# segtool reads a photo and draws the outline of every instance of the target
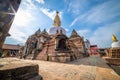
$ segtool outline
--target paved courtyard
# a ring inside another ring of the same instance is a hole
[[[26,60],[14,58],[4,58],[0,59],[0,70],[5,69],[12,67],[26,66],[24,65],[28,64],[38,64],[39,66],[39,73],[43,78],[43,80],[120,80],[120,76],[117,74],[107,65],[106,64],[104,60],[97,56],[91,56],[91,57],[80,59],[72,62],[64,63],[49,62],[45,61],[31,60]]]

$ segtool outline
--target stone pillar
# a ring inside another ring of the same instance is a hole
[[[60,39],[56,39],[55,42],[55,50],[59,49],[58,48],[58,46],[59,42],[58,44],[59,40]]]

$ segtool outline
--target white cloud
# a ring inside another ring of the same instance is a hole
[[[33,4],[32,0],[22,0],[20,7],[20,8],[24,8],[24,10],[28,10],[36,8],[37,7]]]
[[[50,9],[43,8],[39,9],[46,15],[53,20],[54,20],[55,14],[56,16],[56,11],[54,10],[55,11],[50,11]],[[59,15],[62,20],[62,12],[59,12]]]
[[[20,42],[24,43],[26,40],[28,36],[29,35],[31,35],[29,33],[33,31],[32,26],[30,25],[33,20],[34,22],[35,18],[33,17],[33,13],[32,12],[36,10],[37,10],[37,9],[34,4],[33,4],[31,0],[25,0],[27,1],[22,1],[22,2],[16,15],[15,14],[15,18],[10,29],[9,33],[11,34],[10,38],[12,38]]]
[[[70,30],[66,28],[65,29],[67,33],[68,31]]]
[[[79,19],[79,17],[78,17],[74,19],[72,23],[71,23],[69,27],[72,27]]]
[[[86,35],[90,33],[90,30],[86,29],[82,30],[79,30],[77,31],[80,36],[85,36],[83,37],[88,36]]]
[[[13,23],[17,26],[25,26],[29,24],[33,19],[34,21],[34,18],[30,12],[30,11],[27,10],[27,11],[20,8],[15,16],[14,22]]]
[[[70,10],[73,14],[77,15],[83,11],[84,9],[85,11],[86,6],[89,4],[87,0],[74,0],[70,2],[68,9],[69,12]]]
[[[74,19],[70,26],[70,27],[76,24],[77,23],[78,25],[78,22],[82,22],[88,24],[99,24],[111,21],[112,20],[118,16],[120,16],[120,11],[119,13],[120,8],[119,4],[120,5],[119,1],[118,4],[116,1],[112,0],[106,2],[93,7],[93,8],[86,12],[87,13],[81,14]]]
[[[115,22],[115,23],[105,25],[105,26],[100,27],[95,31],[94,31],[92,36],[91,34],[91,37],[89,39],[92,45],[93,44],[98,44],[99,47],[110,47],[112,42],[111,36],[113,35],[111,34],[116,34],[114,35],[119,34],[120,34],[120,29],[119,31],[120,27],[120,22]],[[120,38],[120,35],[119,36]]]
[[[83,19],[87,16],[85,15],[78,15],[80,16],[76,17],[70,25],[69,27],[71,27],[75,25],[76,23],[79,24],[77,23],[78,21],[81,22],[79,21],[83,22],[84,20]]]
[[[23,43],[25,43],[26,38],[25,40],[26,37],[27,39],[27,35],[17,28],[13,28],[9,31],[11,35],[10,37],[14,39]]]
[[[15,26],[22,26],[20,27],[25,26],[27,25],[34,20],[33,13],[33,12],[37,10],[37,7],[35,5],[32,1],[33,0],[24,0],[20,3],[22,4],[20,5],[18,10],[15,16],[15,18],[13,22],[14,25],[15,23]]]
[[[120,14],[119,9],[120,11],[120,5],[119,7],[120,3],[116,3],[115,1],[108,1],[108,2],[101,4],[103,5],[98,5],[98,6],[93,8],[92,10],[87,13],[89,15],[87,16],[86,17],[87,22],[95,24],[93,23],[100,23],[108,21],[114,18],[115,17],[119,16]]]
[[[44,0],[35,0],[39,3],[45,4],[43,3],[45,3]]]

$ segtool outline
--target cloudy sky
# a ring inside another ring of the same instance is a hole
[[[53,20],[55,16],[56,10],[58,10],[61,18],[62,26],[67,32],[67,36],[70,36],[72,30],[75,29],[78,33],[80,36],[84,36],[84,39],[86,39],[90,40],[91,44],[97,44],[99,48],[110,47],[112,40],[111,38],[112,34],[115,34],[119,41],[120,39],[120,0],[22,0],[21,4],[15,18],[13,23],[9,32],[12,35],[6,39],[5,43],[10,44],[20,44],[24,45],[25,42],[27,38],[37,30],[38,30],[40,27],[41,31],[45,28],[48,31],[52,26],[53,28]]]

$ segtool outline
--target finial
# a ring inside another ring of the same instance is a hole
[[[115,35],[113,34],[112,33],[112,38],[113,42],[117,42],[118,41]]]
[[[57,27],[61,26],[61,23],[60,18],[58,14],[60,12],[56,11],[56,15],[54,21],[54,26]]]
[[[58,10],[57,12],[56,10],[56,14],[59,14]]]

